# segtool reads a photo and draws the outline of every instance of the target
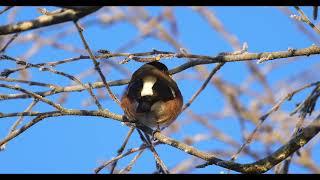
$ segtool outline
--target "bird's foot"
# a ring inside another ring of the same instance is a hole
[[[161,131],[159,124],[158,126],[157,124],[157,129],[153,130],[152,135],[152,140],[155,141],[157,140],[154,135],[156,135],[154,134]]]

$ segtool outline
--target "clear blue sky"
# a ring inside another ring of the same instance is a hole
[[[114,156],[129,128],[113,120],[91,117],[68,116],[68,117],[49,118],[41,122],[13,140],[8,145],[6,150],[0,153],[0,173],[93,173],[94,168]],[[236,36],[241,43],[247,42],[249,46],[249,52],[260,52],[286,50],[290,47],[295,48],[302,48],[307,47],[314,43],[298,29],[291,19],[277,8],[273,7],[210,7],[221,20],[228,31]],[[182,44],[193,54],[214,55],[221,52],[232,51],[232,47],[201,17],[189,8],[185,7],[176,7],[175,12],[179,35],[177,39]],[[111,26],[91,26],[85,29],[85,35],[90,45],[93,50],[106,49],[114,52],[122,45],[137,36],[139,32],[130,24],[126,22],[121,22]],[[190,108],[200,114],[219,111],[224,105],[221,95],[214,87],[208,86]],[[316,64],[317,56],[311,56],[308,61],[304,58],[278,69],[267,75],[268,82],[272,84],[293,74],[297,74],[307,68]],[[247,78],[248,70],[243,62],[226,64],[218,74],[218,76],[229,82],[238,84]],[[27,60],[32,63],[53,61],[78,56],[80,54],[63,51],[46,46]],[[166,145],[159,145],[157,150],[167,166],[172,167],[182,160],[191,156],[185,153]],[[152,49],[174,51],[173,47],[166,43],[153,38],[148,38],[126,52],[144,52]],[[149,173],[154,171],[154,160],[151,153],[147,150],[133,167],[132,173]],[[61,85],[69,85],[71,80],[32,68],[32,80],[43,82],[57,82]],[[215,125],[241,143],[241,137],[238,121],[233,118],[228,121],[214,121]],[[0,112],[14,112],[23,111],[31,101],[31,99],[21,100],[0,101]],[[89,98],[86,92],[75,92],[70,95],[65,107],[75,109],[97,109],[94,105],[87,107],[80,106],[83,100]],[[58,66],[57,70],[64,71],[76,75],[92,66],[92,61],[81,61]],[[201,85],[196,81],[182,81],[178,82],[186,102]],[[204,130],[200,125],[193,123],[171,136],[179,140],[187,136],[192,136]],[[34,7],[22,7],[17,14],[17,20],[26,20],[36,18],[39,14]],[[31,48],[31,43],[22,43],[8,48],[6,53],[11,56],[18,57]],[[212,140],[194,144],[200,150],[231,148],[217,141]],[[63,39],[55,39],[60,43],[68,43],[82,49],[82,44],[76,32]],[[15,118],[0,119],[0,138],[5,137]],[[211,166],[203,169],[197,169],[192,173],[218,173],[225,169],[215,166]],[[121,114],[122,110],[113,102],[109,100],[103,100],[102,105],[112,111]],[[108,80],[115,80],[129,77],[111,70],[106,76]],[[181,59],[162,60],[170,69],[186,61]],[[131,148],[139,146],[141,142],[136,132],[127,145]],[[317,144],[313,154],[315,162],[319,165],[320,159],[320,148]],[[130,62],[124,66],[134,72],[142,63]],[[51,27],[44,27],[41,36],[46,37],[55,33]],[[291,165],[290,172],[309,173],[305,169],[298,166]],[[35,107],[34,111],[45,111],[52,110],[48,106],[40,104]],[[15,64],[8,62],[1,62],[0,71],[6,68],[14,68]],[[162,7],[148,7],[149,12],[153,15],[158,15]],[[8,11],[0,16],[0,25],[7,24]],[[99,79],[97,75],[84,78],[82,82],[94,82]],[[119,167],[124,167],[134,156],[130,156],[119,162]],[[302,7],[310,18],[312,14],[312,7]],[[71,27],[72,23],[68,22],[58,26],[64,29]],[[113,90],[118,93],[122,93],[125,87],[114,87]],[[80,22],[85,22],[99,14],[96,13],[81,20]],[[238,162],[253,162],[248,158],[240,158]],[[0,87],[0,94],[13,92]],[[184,113],[177,120],[183,120],[188,116]],[[283,107],[291,111],[293,103]],[[50,100],[56,100],[60,95],[50,96]],[[319,79],[319,74],[314,74],[313,80]],[[250,146],[252,149],[259,148],[259,144]],[[31,87],[32,90],[40,90],[43,88]],[[307,93],[301,93],[300,101]],[[27,31],[20,35],[27,35],[31,31]],[[214,65],[207,65],[209,71]],[[11,76],[18,78],[18,72]],[[289,8],[295,13],[295,8]],[[188,69],[188,74],[194,71]],[[283,63],[275,61],[269,63]],[[242,102],[247,103],[245,97]],[[260,68],[266,65],[261,63]],[[26,117],[25,122],[31,119]],[[262,87],[256,86],[257,90]],[[274,92],[278,91],[274,88]]]

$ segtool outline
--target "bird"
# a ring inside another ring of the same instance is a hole
[[[154,130],[160,131],[169,126],[173,122],[175,121],[178,116],[181,112],[183,104],[183,97],[177,84],[171,77],[168,70],[167,66],[157,60],[152,62],[146,63],[134,72],[121,98],[121,106],[123,110],[125,115],[129,121],[138,122]]]

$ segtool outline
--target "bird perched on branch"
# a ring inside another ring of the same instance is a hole
[[[159,62],[151,62],[145,64],[133,73],[132,77],[121,99],[121,106],[126,116],[130,121],[134,122],[138,122],[143,124],[153,129],[159,130],[168,126],[175,120],[180,113],[182,109],[183,102],[183,98],[179,89],[175,81],[171,77],[166,66]]]

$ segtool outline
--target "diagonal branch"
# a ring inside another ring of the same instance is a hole
[[[70,21],[74,21],[94,12],[101,8],[100,6],[90,6],[86,7],[82,7],[78,9],[60,9],[60,12],[58,12],[48,15],[43,15],[34,20],[24,21],[14,24],[7,24],[9,25],[0,26],[0,35],[4,35],[9,34],[21,32],[38,28],[48,26],[65,22]]]
[[[310,20],[298,6],[295,6],[295,8],[299,13],[302,17],[302,20],[308,24],[313,30],[319,34],[320,34],[320,31],[318,27],[313,24]]]
[[[160,141],[160,142],[164,143],[181,150],[187,153],[200,158],[204,160],[208,161],[208,164],[213,164],[229,169],[239,172],[246,173],[263,173],[269,170],[276,165],[288,157],[306,144],[314,137],[319,133],[320,129],[319,123],[320,121],[320,114],[316,119],[315,118],[311,124],[301,130],[301,132],[291,139],[289,142],[282,146],[276,151],[270,155],[262,159],[252,163],[247,164],[243,164],[237,163],[230,161],[225,161],[216,157],[212,154],[201,151],[193,147],[173,139],[166,136],[158,132],[154,133],[154,137]],[[152,130],[148,128],[143,127],[144,132],[149,133],[147,134],[152,134]],[[203,166],[198,166],[199,169]]]
[[[119,106],[120,105],[120,101],[118,99],[113,93],[110,88],[110,87],[107,82],[105,77],[102,72],[99,66],[99,64],[92,52],[89,46],[84,37],[82,32],[83,30],[80,26],[77,21],[74,21],[74,23],[76,27],[78,30],[78,32],[85,47],[85,48],[88,52],[94,64],[95,69],[99,74],[103,83],[107,90],[112,100],[116,102]]]
[[[203,91],[213,76],[225,63],[220,63],[211,71],[206,80],[200,88],[191,98],[183,107],[182,110],[183,111],[191,105],[191,104],[202,91],[202,89]]]
[[[8,134],[7,137],[10,136],[11,136],[11,134],[15,132],[15,131],[18,126],[19,125],[20,125],[23,120],[24,116],[22,115],[21,115],[12,126],[10,129]],[[36,99],[34,99],[31,103],[26,109],[24,112],[28,112],[37,104],[38,100]],[[6,147],[6,143],[0,146],[0,151],[4,150]]]

